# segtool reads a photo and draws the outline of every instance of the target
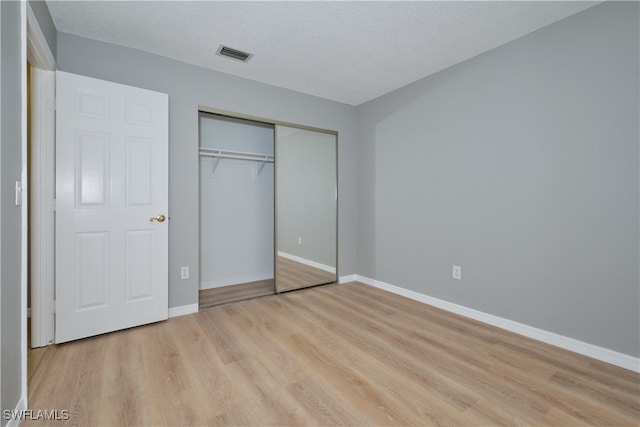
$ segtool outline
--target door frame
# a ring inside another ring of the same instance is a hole
[[[26,167],[31,178],[28,193],[31,206],[31,217],[28,224],[30,233],[29,245],[31,294],[31,347],[40,347],[53,344],[54,336],[54,243],[55,151],[55,72],[57,64],[30,4],[27,3],[27,58],[32,67],[32,98],[29,102],[32,114],[30,160]],[[28,285],[25,280],[25,292]]]

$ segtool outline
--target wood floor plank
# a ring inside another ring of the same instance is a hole
[[[308,374],[297,358],[290,354],[280,341],[271,339],[268,329],[260,322],[251,322],[251,318],[260,318],[261,312],[266,317],[270,315],[269,311],[261,311],[266,305],[261,301],[247,301],[246,304],[227,305],[222,309],[227,313],[235,313],[229,317],[234,320],[229,323],[229,327],[237,339],[243,339],[251,347],[247,350],[252,354],[259,354],[261,358],[267,361],[270,371],[283,388],[304,379]]]
[[[301,405],[307,412],[313,416],[315,420],[308,424],[319,425],[371,425],[367,418],[333,392],[333,389],[327,384],[325,380],[316,375],[300,379],[288,387],[289,392],[299,401]]]
[[[309,297],[311,303],[307,307],[307,311],[315,311],[314,315],[320,320],[325,321],[324,325],[334,333],[355,342],[366,351],[375,355],[387,365],[392,367],[408,381],[416,381],[426,389],[434,388],[453,406],[464,411],[480,398],[479,394],[463,384],[453,381],[434,366],[424,365],[424,355],[420,354],[416,357],[413,347],[413,343],[407,343],[412,350],[408,353],[394,345],[393,340],[396,333],[394,329],[383,329],[375,325],[376,317],[372,316],[364,317],[360,316],[357,311],[327,305],[323,306],[319,300]],[[335,323],[333,320],[338,313],[343,313],[343,321]],[[430,369],[422,369],[423,365]],[[365,307],[361,311],[366,313]]]
[[[457,418],[451,406],[446,404],[431,388],[423,387],[412,378],[404,378],[389,368],[387,361],[381,360],[374,354],[362,350],[361,346],[345,336],[339,336],[334,333],[325,331],[331,327],[323,323],[321,329],[313,331],[314,341],[320,341],[320,347],[327,352],[318,352],[319,356],[329,360],[343,360],[353,371],[358,377],[367,378],[376,389],[386,391],[384,400],[366,399],[371,403],[387,409],[388,417],[383,424],[392,424],[394,420],[400,425],[415,425],[428,420],[436,424],[440,424],[439,420]],[[407,402],[411,402],[410,411],[405,411],[401,414],[396,413],[392,408],[401,407]],[[318,318],[314,315],[309,314],[309,322],[317,322]],[[308,308],[301,304],[295,304],[302,308],[303,312],[309,312]],[[457,419],[457,425],[462,423],[464,416],[460,415]]]
[[[536,425],[540,427],[563,426],[583,426],[594,425],[587,423],[583,420],[568,413],[559,408],[554,407],[547,413],[543,419],[539,421]]]
[[[535,426],[640,426],[640,374],[631,372],[358,283],[330,285],[217,306],[168,321],[28,352],[29,408],[69,410],[71,421],[25,420],[24,426],[62,425],[161,426],[188,425],[354,425],[439,425],[462,426],[512,425]]]

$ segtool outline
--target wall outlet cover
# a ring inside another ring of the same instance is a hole
[[[459,280],[461,280],[461,266],[455,265],[453,265],[452,272],[452,278]]]

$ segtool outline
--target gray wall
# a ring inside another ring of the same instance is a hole
[[[0,73],[1,111],[0,180],[0,190],[1,208],[0,219],[1,249],[0,283],[1,345],[0,355],[1,367],[1,410],[14,409],[22,395],[22,351],[21,330],[22,319],[21,312],[21,208],[14,205],[14,183],[21,180],[22,165],[21,148],[22,135],[21,124],[21,81],[24,68],[21,63],[21,15],[19,2],[1,1],[1,33],[1,68]],[[0,422],[4,425],[7,421],[2,417]]]
[[[56,57],[57,43],[57,31],[45,1],[37,0],[29,0],[29,4],[31,7],[41,29],[45,37],[48,46],[54,57]]]
[[[199,281],[196,273],[188,280],[180,280],[180,266],[190,266],[193,273],[198,271],[199,246],[198,207],[198,106],[205,106],[260,117],[339,131],[340,210],[339,215],[340,233],[339,246],[341,275],[355,273],[355,174],[354,170],[356,141],[355,124],[355,108],[349,106],[217,72],[203,69],[156,55],[58,32],[57,56],[59,69],[92,77],[168,93],[169,97],[170,204],[169,253],[169,306],[173,307],[196,303]]]
[[[358,274],[637,357],[639,351],[639,89],[638,2],[616,3],[607,2],[358,107]],[[462,282],[451,278],[452,264],[462,265]]]

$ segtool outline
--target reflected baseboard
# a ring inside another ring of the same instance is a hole
[[[287,259],[309,266],[331,273],[336,274],[336,268],[334,267],[319,263],[315,261],[306,259],[298,256],[287,253],[282,251],[278,251],[277,255],[283,258]]]

